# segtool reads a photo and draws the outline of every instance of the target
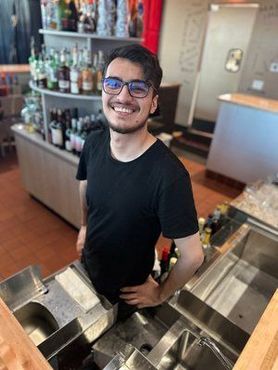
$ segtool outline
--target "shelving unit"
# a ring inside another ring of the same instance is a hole
[[[101,96],[99,95],[94,95],[76,94],[66,93],[62,93],[58,91],[46,89],[43,89],[36,86],[31,82],[30,81],[29,85],[31,89],[40,93],[46,95],[63,98],[68,99],[90,100],[93,101],[99,101],[101,100]]]
[[[79,201],[78,182],[75,177],[79,159],[72,154],[57,148],[45,141],[37,134],[28,134],[21,126],[15,126],[13,129],[15,136],[18,153],[22,179],[26,191],[42,202],[76,227],[80,227],[80,208]],[[116,47],[133,43],[141,43],[141,39],[130,38],[100,37],[94,34],[83,34],[72,32],[63,32],[52,30],[42,30],[38,31],[44,36],[44,42],[46,49],[53,48],[58,50],[64,48],[72,48],[77,42],[79,48],[87,47],[93,54],[102,49],[105,54]],[[79,115],[83,116],[98,112],[102,108],[101,96],[95,95],[90,95],[63,93],[46,89],[39,88],[31,83],[29,85],[32,90],[41,93],[45,132],[48,132],[49,116],[50,109],[55,107],[63,109],[78,108]]]
[[[63,31],[40,29],[38,32],[44,36],[44,43],[47,49],[53,48],[57,49],[68,48],[70,49],[78,43],[78,47],[81,48],[87,47],[92,53],[96,53],[99,50],[103,50],[104,54],[116,47],[133,43],[141,43],[143,39],[137,38],[119,38],[114,36],[108,37],[101,37],[96,34],[83,33]],[[31,83],[29,85],[31,89],[40,93],[42,97],[42,104],[45,129],[47,133],[50,116],[49,118],[49,112],[51,108],[58,107],[63,109],[67,109],[77,107],[81,116],[89,115],[93,113],[97,113],[102,107],[101,100],[101,96],[95,95],[90,95],[63,93],[46,89],[41,89]]]
[[[66,31],[61,31],[44,29],[40,29],[39,32],[40,34],[47,35],[57,36],[62,37],[60,36],[71,37],[93,39],[104,41],[122,42],[126,42],[131,43],[131,42],[138,43],[142,42],[142,39],[138,38],[126,37],[106,36],[107,37],[96,35],[98,34],[92,33],[93,34],[87,33],[82,33]]]

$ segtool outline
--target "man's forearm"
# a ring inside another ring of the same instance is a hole
[[[87,182],[86,180],[84,181],[80,181],[79,190],[80,199],[81,211],[81,226],[86,226],[87,224],[87,207],[86,196]]]
[[[174,294],[176,290],[177,290],[183,287],[190,279],[198,268],[198,266],[195,266],[191,265],[185,266],[179,259],[170,272],[166,280],[162,281],[164,282],[160,284],[160,292],[161,290],[160,297],[162,301],[164,301]]]
[[[160,295],[161,301],[164,301],[174,294],[175,291],[181,288],[188,282],[199,267],[202,263],[204,258],[202,249],[199,238],[199,234],[197,232],[196,234],[186,238],[185,239],[175,240],[177,246],[181,254],[176,263],[169,274],[167,278],[160,286]]]

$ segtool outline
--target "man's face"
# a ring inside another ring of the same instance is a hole
[[[150,113],[154,113],[157,107],[157,102],[158,96],[153,96],[153,88],[150,88],[147,96],[143,98],[138,98],[132,97],[129,93],[127,85],[125,85],[119,95],[110,95],[102,91],[102,95],[103,111],[108,121],[110,128],[115,131],[124,134],[136,132],[144,127]],[[116,58],[108,66],[105,77],[116,77],[122,81],[139,80],[144,80],[144,75],[140,65],[123,58]]]

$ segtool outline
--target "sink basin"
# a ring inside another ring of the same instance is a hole
[[[186,290],[182,290],[177,299],[172,299],[169,303],[190,321],[207,332],[211,336],[216,340],[219,340],[228,345],[230,350],[232,350],[237,356],[242,351],[246,343],[249,338],[249,334],[236,325],[226,317],[222,315],[210,306],[190,292]]]
[[[242,334],[250,336],[267,305],[278,286],[278,261],[277,257],[278,245],[278,240],[272,235],[265,232],[263,233],[249,226],[243,225],[246,226],[239,230],[237,238],[231,237],[225,244],[232,247],[229,252],[217,259],[212,269],[207,270],[193,287],[190,291],[194,295],[196,299],[188,293],[184,292],[180,296],[178,304],[179,308],[184,309],[189,311],[206,324],[210,325],[212,320],[213,312],[218,321],[223,323],[219,326],[225,331],[225,326],[232,327],[236,334],[235,326],[239,329],[238,334],[242,344],[244,344]]]
[[[226,368],[208,345],[202,345],[202,338],[208,338],[207,334],[178,313],[179,312],[166,303],[157,308],[145,309],[133,314],[130,318],[123,322],[119,322],[98,340],[93,347],[94,358],[95,362],[100,368],[104,368],[117,353],[125,353],[127,346],[133,346],[145,356],[154,368],[164,370],[182,369],[199,370],[213,369],[216,370],[222,370]],[[217,347],[220,349],[223,356],[230,359],[233,364],[238,357],[226,347],[221,344],[217,343]],[[139,367],[131,367],[135,370],[142,369]]]
[[[36,302],[30,302],[21,308],[14,312],[14,315],[20,323],[25,331],[37,347],[40,344],[54,332],[59,329],[58,323],[50,312],[42,305]]]

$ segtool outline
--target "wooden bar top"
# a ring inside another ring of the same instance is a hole
[[[219,95],[218,100],[234,104],[241,105],[271,112],[276,113],[278,113],[278,100],[264,98],[256,96],[251,95],[247,95],[238,93],[233,93],[235,94],[229,94]]]
[[[29,73],[30,71],[30,66],[27,64],[11,64],[7,65],[0,65],[0,73],[16,73],[14,74],[23,73]]]
[[[257,325],[241,354],[233,369],[234,370],[278,370],[278,289],[277,289]]]
[[[13,315],[1,298],[0,299],[0,370],[53,370],[41,353],[25,332],[22,327]]]

